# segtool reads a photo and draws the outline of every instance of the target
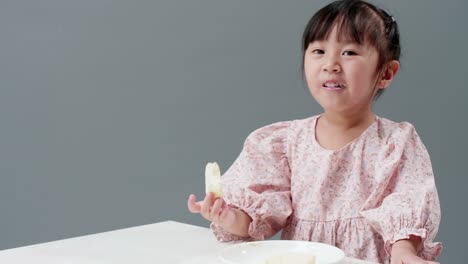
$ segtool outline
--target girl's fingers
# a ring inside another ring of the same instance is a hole
[[[201,212],[202,216],[206,218],[206,219],[211,221],[210,214],[210,210],[213,203],[213,195],[212,193],[208,193],[205,197],[201,206]]]
[[[196,202],[196,196],[192,194],[191,194],[188,199],[187,203],[189,211],[193,213],[200,213],[201,209],[201,205],[200,204]]]
[[[223,209],[224,200],[221,198],[217,198],[219,199],[216,199],[211,209],[210,214],[210,218],[211,218],[213,222],[219,223],[220,218],[219,217],[219,216]]]
[[[236,220],[236,216],[235,209],[232,208],[226,205],[221,212],[220,216],[219,217],[220,221],[229,226],[234,224],[234,223]]]
[[[212,193],[208,193],[205,197],[203,201],[196,202],[196,196],[192,194],[188,197],[187,205],[190,212],[195,213],[199,213],[206,219],[213,222],[220,223],[232,224],[235,220],[235,215],[234,211],[230,208],[222,198],[215,198]]]

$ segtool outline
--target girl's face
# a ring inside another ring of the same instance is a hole
[[[373,98],[376,91],[377,66],[379,57],[377,51],[374,47],[367,45],[361,45],[351,42],[338,41],[336,26],[330,34],[327,40],[319,41],[315,41],[309,44],[304,56],[304,67],[307,83],[312,95],[319,104],[323,107],[325,111],[339,112],[349,114],[370,110]]]

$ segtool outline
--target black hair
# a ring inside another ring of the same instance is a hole
[[[310,20],[304,30],[302,41],[302,67],[304,67],[304,59],[306,50],[311,42],[323,40],[327,39],[333,28],[337,25],[338,37],[360,44],[369,44],[377,49],[379,56],[377,71],[380,72],[384,69],[386,63],[392,60],[399,60],[401,51],[399,32],[397,24],[394,18],[385,11],[368,2],[360,0],[339,0],[331,3],[319,10]],[[377,99],[384,90],[380,88],[373,99]]]

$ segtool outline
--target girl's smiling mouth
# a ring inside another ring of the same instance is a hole
[[[332,80],[328,81],[327,81],[322,84],[322,88],[327,89],[325,90],[336,91],[341,90],[346,88],[346,85],[344,83]]]

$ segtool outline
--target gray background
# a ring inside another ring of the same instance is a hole
[[[203,226],[209,226],[200,216],[190,214],[185,207],[188,194],[204,195],[204,163],[216,160],[225,171],[238,155],[245,137],[256,128],[277,121],[301,118],[320,113],[320,109],[307,92],[300,73],[300,40],[302,31],[310,16],[327,1],[277,1],[161,0],[157,1],[91,0],[67,1],[59,0],[2,1],[0,5],[0,249],[4,249],[156,222],[170,219]],[[445,244],[442,263],[462,263],[467,260],[466,241],[467,197],[466,158],[467,98],[467,1],[453,1],[382,1],[375,1],[394,15],[400,25],[403,50],[401,71],[394,83],[377,103],[375,110],[380,115],[397,121],[406,120],[414,124],[431,154],[442,205],[443,218],[437,239]]]

